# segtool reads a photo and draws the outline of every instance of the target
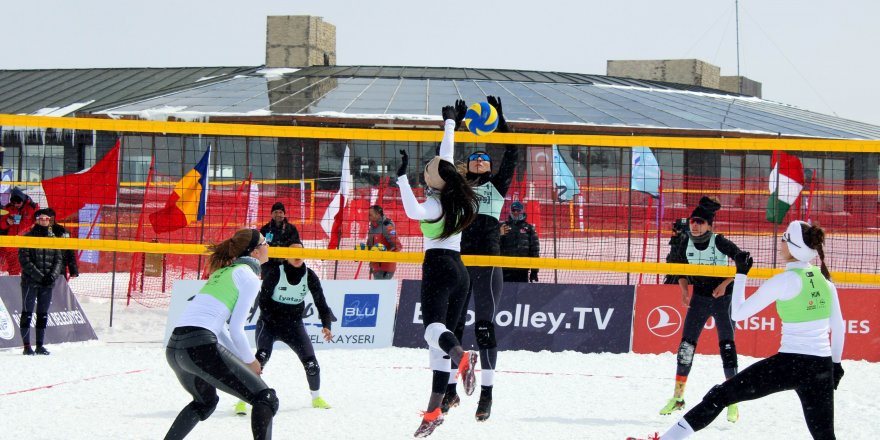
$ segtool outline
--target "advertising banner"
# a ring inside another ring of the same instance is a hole
[[[323,280],[321,282],[327,302],[337,319],[332,325],[333,340],[328,342],[323,339],[319,317],[311,295],[306,296],[303,320],[315,349],[336,348],[381,348],[391,346],[395,312],[397,280]],[[187,302],[205,285],[205,280],[180,280],[174,282],[166,329],[165,340],[167,341],[180,315],[185,308]],[[252,346],[255,347],[254,333],[259,316],[259,307],[254,307],[245,329]],[[276,348],[287,347],[282,343],[276,343]]]
[[[682,328],[687,309],[681,302],[681,289],[676,285],[641,285],[637,287],[632,350],[636,353],[653,353],[676,352],[680,343]],[[837,289],[847,333],[844,348],[844,359],[862,359],[876,362],[880,361],[880,338],[878,324],[880,320],[880,289]],[[779,352],[782,323],[772,304],[757,314],[736,324],[735,343],[739,354],[757,357],[767,357]],[[696,352],[703,354],[719,354],[719,349],[714,320],[710,317],[698,342]],[[747,296],[756,290],[750,286],[746,292]]]
[[[96,340],[97,337],[86,316],[65,280],[62,278],[57,280],[53,288],[53,295],[49,313],[45,339],[46,344],[53,344],[91,340]],[[19,276],[1,276],[0,281],[0,348],[22,347],[22,342],[19,325],[22,306],[22,296]],[[36,315],[31,320],[31,328],[35,327]],[[34,331],[31,331],[31,343],[35,344]]]
[[[497,308],[495,321],[497,345],[505,350],[554,351],[573,350],[586,353],[599,352],[623,353],[629,351],[634,293],[634,286],[613,285],[581,285],[505,283],[501,301]],[[420,289],[421,281],[403,279],[394,336],[394,347],[427,347],[423,337],[424,327],[421,318]],[[463,344],[465,348],[475,348],[473,325],[474,321],[472,301],[468,306],[468,311]]]

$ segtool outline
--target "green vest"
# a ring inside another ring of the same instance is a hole
[[[201,294],[206,294],[215,298],[225,305],[232,313],[239,296],[239,292],[232,278],[232,274],[235,268],[246,265],[240,264],[236,264],[219,269],[212,273],[206,283],[200,291]]]
[[[442,234],[444,225],[444,218],[435,223],[431,223],[425,220],[420,220],[420,228],[424,236],[428,238],[434,239],[438,238]]]
[[[686,252],[687,260],[689,264],[723,266],[728,266],[728,257],[717,249],[715,242],[716,234],[713,233],[706,249],[701,251],[696,248],[692,240],[688,240],[688,246]]]
[[[477,213],[494,217],[496,220],[500,219],[502,207],[504,203],[504,199],[490,181],[486,183],[473,188],[476,198],[478,202]]]
[[[283,265],[280,266],[280,276],[279,281],[274,290],[272,296],[273,300],[280,303],[296,305],[302,303],[306,295],[310,293],[308,286],[308,268],[297,285],[291,285],[288,281]]]
[[[790,300],[776,300],[776,308],[781,320],[785,323],[796,323],[813,321],[830,318],[831,314],[831,290],[828,282],[817,267],[812,266],[804,269],[789,269],[799,275],[802,285],[800,293]]]

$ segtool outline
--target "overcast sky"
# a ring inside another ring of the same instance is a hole
[[[543,0],[424,1],[412,0],[252,0],[113,0],[20,0],[1,3],[3,47],[0,69],[119,67],[250,66],[265,64],[266,15],[316,15],[337,26],[337,65],[443,66],[522,69],[605,75],[607,59],[673,59],[696,58],[721,66],[721,75],[736,75],[736,30],[734,0],[579,0],[565,1]],[[763,98],[880,126],[880,90],[877,86],[880,2],[874,0],[830,1],[798,0],[740,0],[740,73],[763,84]]]

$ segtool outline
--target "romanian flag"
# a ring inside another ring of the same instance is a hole
[[[208,183],[208,168],[210,160],[210,145],[195,167],[178,181],[164,208],[149,215],[149,219],[153,227],[154,232],[158,234],[177,230],[185,227],[195,221],[203,220],[206,211]]]
[[[771,222],[781,224],[790,207],[796,202],[803,188],[805,180],[803,166],[798,158],[783,151],[773,151],[771,161],[772,170],[769,177],[769,190],[771,194],[768,200],[766,219]]]

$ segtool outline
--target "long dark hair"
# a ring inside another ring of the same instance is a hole
[[[438,175],[446,182],[440,193],[439,200],[442,208],[443,214],[436,219],[427,222],[435,223],[444,219],[443,230],[438,239],[446,239],[460,232],[473,222],[476,216],[477,208],[476,197],[471,187],[462,175],[458,171],[454,165],[444,160],[440,160],[438,166]]]
[[[208,258],[208,275],[219,269],[228,266],[244,252],[249,246],[253,236],[253,230],[249,229],[240,229],[230,238],[219,243],[214,244],[210,244],[206,247],[213,253]]]
[[[821,227],[804,223],[801,224],[803,240],[808,247],[817,251],[820,259],[820,269],[823,276],[830,281],[831,279],[830,273],[824,260],[825,256],[824,251],[825,232]]]

